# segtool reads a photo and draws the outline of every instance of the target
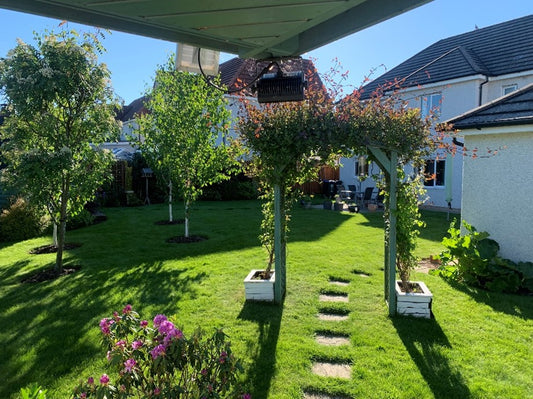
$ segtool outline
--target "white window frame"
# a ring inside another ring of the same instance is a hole
[[[430,94],[421,96],[421,106],[420,104],[421,116],[422,118],[426,118],[430,113],[433,110],[436,115],[440,117],[441,111],[442,97],[442,93],[439,92]]]
[[[502,96],[508,95],[509,94],[517,90],[518,89],[518,85],[516,84],[512,84],[508,85],[503,85],[502,88]]]
[[[444,188],[446,179],[445,175],[446,171],[446,159],[427,159],[424,166],[424,175],[428,176],[436,176],[433,179],[424,181],[424,186],[427,188]],[[437,184],[437,167],[438,163],[443,163],[443,168],[442,170],[444,175],[442,179],[442,184]],[[430,171],[426,169],[429,161],[433,161],[433,170]]]

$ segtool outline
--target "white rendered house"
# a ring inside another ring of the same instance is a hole
[[[401,96],[408,101],[410,107],[420,108],[423,116],[433,109],[438,116],[438,121],[445,121],[524,87],[533,81],[533,15],[531,15],[441,40],[428,47],[363,87],[361,98],[368,98],[374,90],[394,81],[400,81],[402,85]],[[461,201],[463,157],[459,154],[454,157],[441,153],[429,158],[426,163],[426,173],[435,177],[425,182],[430,205],[445,207],[460,208]],[[370,179],[360,183],[357,173],[357,157],[348,159],[343,157],[340,178],[345,186],[354,184],[359,190],[376,184]],[[369,174],[377,170],[377,166],[371,164]]]

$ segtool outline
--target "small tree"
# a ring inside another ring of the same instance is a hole
[[[230,112],[222,92],[207,84],[201,76],[176,70],[172,56],[166,65],[160,67],[156,72],[153,88],[146,93],[148,100],[146,104],[147,113],[138,117],[139,130],[138,145],[160,177],[167,182],[169,189],[169,218],[172,222],[172,191],[175,187],[183,195],[185,212],[185,236],[189,238],[189,221],[191,205],[201,194],[204,187],[229,178],[229,173],[236,164],[227,144],[229,139],[228,134],[230,123]]]
[[[58,33],[49,32],[36,37],[36,46],[20,41],[16,47],[10,51],[5,59],[0,60],[0,87],[7,100],[7,116],[2,130],[3,144],[2,152],[8,166],[3,175],[36,205],[46,207],[55,227],[54,244],[57,248],[56,271],[62,271],[66,224],[69,215],[75,215],[80,212],[87,201],[93,198],[95,191],[104,180],[112,158],[110,154],[98,149],[99,144],[110,139],[118,130],[118,124],[114,118],[116,107],[109,81],[109,72],[104,64],[97,64],[97,54],[104,50],[95,34],[85,34],[80,37],[75,31]]]

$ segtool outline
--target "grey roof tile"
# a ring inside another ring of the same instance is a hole
[[[455,129],[474,129],[486,127],[533,124],[533,83],[523,88],[459,116],[445,122],[452,124]]]
[[[524,17],[443,39],[431,45],[374,80],[362,88],[362,98],[369,97],[378,87],[382,87],[393,81],[402,81],[402,87],[408,87],[432,83],[479,74],[490,76],[496,76],[520,72],[533,69],[533,14]]]

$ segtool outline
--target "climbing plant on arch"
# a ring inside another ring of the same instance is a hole
[[[264,218],[263,224],[266,242],[273,250],[276,274],[275,291],[275,302],[281,303],[285,294],[286,274],[285,248],[287,239],[287,224],[290,208],[287,203],[291,186],[309,177],[320,164],[339,156],[366,153],[378,164],[385,175],[387,192],[386,250],[386,298],[389,302],[389,313],[395,314],[394,282],[396,271],[396,216],[402,209],[397,209],[396,192],[398,181],[397,170],[408,163],[416,164],[433,148],[429,132],[429,121],[420,119],[418,110],[408,108],[394,95],[386,97],[377,93],[368,101],[361,101],[357,91],[340,102],[335,103],[332,96],[326,96],[322,90],[309,93],[305,101],[297,103],[270,104],[261,107],[245,102],[245,114],[240,123],[241,139],[250,152],[256,173],[265,192],[264,198],[268,200],[263,209]]]

